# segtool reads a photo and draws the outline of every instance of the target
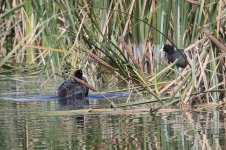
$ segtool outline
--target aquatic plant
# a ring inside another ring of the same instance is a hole
[[[226,53],[225,42],[225,21],[226,13],[225,2],[222,0],[212,0],[207,2],[203,0],[197,1],[182,0],[124,1],[118,0],[112,1],[108,0],[104,1],[58,1],[44,1],[25,1],[21,3],[17,1],[5,1],[0,5],[1,33],[1,55],[0,66],[2,71],[9,70],[18,71],[22,71],[31,64],[39,68],[44,66],[43,70],[53,74],[65,72],[70,72],[76,68],[84,68],[93,82],[99,81],[108,82],[108,90],[123,82],[128,86],[124,89],[144,94],[145,92],[151,100],[147,101],[138,100],[134,103],[139,104],[154,102],[159,102],[160,107],[174,103],[180,104],[180,106],[195,102],[208,102],[212,101],[216,102],[225,97],[226,82],[225,79],[225,59]],[[176,62],[171,64],[167,63],[162,55],[159,51],[165,43],[172,44],[177,47],[192,51],[193,57],[192,61],[188,58],[189,66],[181,71],[174,67]],[[127,106],[128,103],[122,106]]]

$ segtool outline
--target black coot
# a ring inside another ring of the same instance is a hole
[[[59,98],[74,98],[81,99],[85,97],[86,96],[88,96],[89,89],[83,85],[79,83],[72,79],[70,79],[61,84],[57,91],[57,94]],[[86,79],[85,78],[84,76],[83,78],[83,74],[82,70],[76,70],[74,74],[74,76],[88,83]]]
[[[173,50],[175,49],[171,46],[167,44],[165,46],[164,44],[163,51],[165,51],[166,52],[168,61],[172,63],[177,59],[179,59],[176,64],[176,66],[183,68],[185,68],[188,64],[188,62],[185,57],[187,56],[184,53],[184,50],[183,49]],[[190,54],[189,52],[189,57],[192,58],[191,52]],[[183,57],[182,54],[184,54],[184,55]]]

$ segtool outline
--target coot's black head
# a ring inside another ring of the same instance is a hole
[[[163,48],[163,52],[164,50],[167,54],[171,54],[174,53],[174,49],[171,45],[165,44]]]
[[[83,74],[82,70],[78,69],[80,70],[76,70],[74,74],[74,76],[80,79],[82,79],[83,75]]]

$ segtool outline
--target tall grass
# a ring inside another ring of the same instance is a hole
[[[138,91],[142,92],[147,91],[150,95],[151,102],[157,100],[163,105],[162,97],[168,97],[168,101],[178,97],[174,102],[185,104],[202,101],[212,101],[216,102],[226,95],[222,94],[220,98],[219,89],[226,89],[225,74],[225,20],[226,15],[225,2],[222,0],[210,0],[208,4],[203,0],[194,2],[187,0],[129,1],[116,0],[112,1],[108,0],[104,1],[71,1],[28,1],[26,0],[22,3],[15,1],[11,2],[7,1],[3,2],[0,18],[1,22],[0,30],[1,30],[1,58],[0,62],[1,70],[7,69],[8,64],[13,62],[12,68],[15,68],[15,63],[19,63],[20,68],[33,64],[38,67],[43,66],[47,69],[51,68],[52,73],[70,72],[76,68],[83,68],[94,82],[98,85],[103,81],[109,83],[126,83],[129,90]],[[164,43],[169,43],[173,45],[177,48],[185,47],[185,50],[191,50],[193,54],[193,60],[187,60],[191,63],[187,68],[181,71],[174,67],[174,64],[169,65],[162,55],[159,51]],[[113,86],[108,86],[110,90]]]

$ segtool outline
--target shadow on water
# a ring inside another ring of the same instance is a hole
[[[107,114],[103,113],[97,114],[72,114],[50,115],[47,113],[57,111],[66,112],[71,110],[92,107],[102,107],[105,103],[103,97],[111,98],[115,100],[119,100],[127,94],[120,95],[120,93],[111,93],[103,95],[99,94],[91,94],[86,99],[80,100],[72,100],[60,101],[53,95],[54,91],[48,90],[49,94],[38,90],[32,90],[28,92],[19,86],[16,88],[1,87],[0,96],[0,149],[15,149],[19,150],[28,149],[129,149],[133,150],[142,149],[172,149],[177,150],[186,149],[226,149],[225,137],[226,119],[225,114],[216,110],[199,112],[191,110],[187,111],[165,112],[159,113],[154,116],[148,113],[124,114]],[[46,115],[38,115],[41,113],[46,113]],[[14,85],[10,84],[11,87]],[[35,87],[30,88],[35,89]]]
[[[44,101],[54,101],[57,103],[61,110],[75,109],[94,108],[101,104],[101,106],[110,107],[110,105],[107,99],[115,101],[113,100],[117,99],[118,101],[118,98],[121,99],[129,94],[125,93],[126,92],[110,92],[112,93],[98,94],[90,94],[86,97],[82,99],[70,98],[58,98],[57,96],[53,95],[38,95],[28,96],[24,96],[24,94],[19,96],[18,95],[20,93],[14,93],[18,96],[13,96],[13,94],[12,92],[10,96],[12,97],[1,96],[1,100],[12,101],[19,102]]]

